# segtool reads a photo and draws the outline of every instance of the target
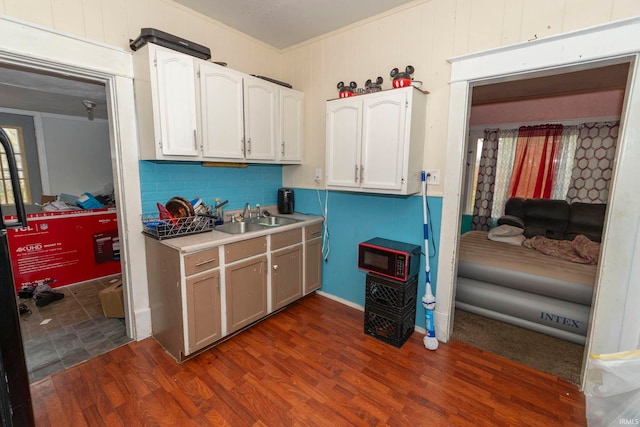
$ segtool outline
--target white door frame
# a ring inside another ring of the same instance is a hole
[[[452,329],[455,294],[465,145],[470,113],[470,99],[472,87],[479,84],[548,75],[591,68],[606,62],[630,61],[630,71],[617,146],[616,161],[602,245],[600,266],[591,314],[585,354],[609,353],[637,348],[639,344],[640,324],[624,321],[632,315],[631,310],[640,305],[640,294],[636,280],[632,277],[633,260],[638,258],[640,247],[640,199],[637,195],[637,183],[640,179],[640,119],[640,68],[637,63],[640,52],[640,16],[617,22],[451,59],[452,67],[451,76],[446,171],[444,187],[441,240],[438,269],[438,305],[436,309],[436,328],[439,340],[448,341]]]
[[[110,136],[116,204],[121,251],[122,276],[125,284],[125,306],[127,333],[131,338],[138,340],[151,335],[151,326],[147,284],[144,239],[142,235],[140,178],[139,177],[137,130],[135,119],[135,104],[133,86],[133,65],[131,53],[118,48],[61,33],[51,29],[0,15],[0,65],[9,64],[53,73],[79,77],[104,83],[106,88],[110,131]]]

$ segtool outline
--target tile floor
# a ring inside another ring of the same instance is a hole
[[[26,304],[32,313],[21,316],[21,327],[26,360],[30,381],[33,382],[113,349],[130,341],[126,334],[124,319],[104,318],[98,292],[120,278],[115,276],[54,289],[54,291],[64,293],[64,298],[43,307],[37,307],[33,299],[19,299],[19,303]]]

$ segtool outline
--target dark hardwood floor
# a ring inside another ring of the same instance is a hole
[[[574,385],[550,375],[454,341],[442,345],[434,353],[424,349],[421,334],[414,333],[400,350],[363,333],[363,313],[323,297],[313,295],[188,361],[178,364],[151,338],[131,343],[31,385],[37,426],[331,426],[585,426],[585,398]]]

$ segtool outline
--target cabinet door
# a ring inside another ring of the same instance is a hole
[[[327,171],[326,183],[327,187],[358,188],[360,183],[360,172],[359,168],[360,162],[361,126],[362,114],[362,102],[357,99],[346,98],[339,100],[328,102],[326,123],[327,149],[326,167]]]
[[[196,128],[197,124],[196,109],[194,62],[192,57],[180,53],[162,50],[157,50],[155,58],[156,74],[157,74],[156,85],[158,105],[158,117],[157,124],[159,128],[160,143],[163,156],[198,156]]]
[[[391,190],[401,190],[404,178],[403,161],[404,157],[406,124],[407,96],[405,91],[389,91],[380,96],[367,97],[363,102],[363,132],[362,136],[361,187],[368,189]]]
[[[292,247],[272,253],[272,269],[271,273],[272,293],[272,309],[276,310],[283,307],[301,297],[303,280],[302,273],[302,245]]]
[[[277,89],[276,85],[257,78],[250,77],[246,77],[244,81],[245,134],[245,155],[246,159],[260,160],[275,160],[276,122],[276,115]]]
[[[194,276],[186,280],[187,315],[188,329],[188,348],[190,354],[216,341],[221,338],[221,319],[220,296],[220,274],[218,269],[196,276]]]
[[[201,63],[199,67],[200,103],[201,132],[200,133],[202,154],[204,158],[244,159],[244,129],[243,106],[243,75],[216,64]]]
[[[304,293],[305,295],[315,290],[320,289],[322,282],[322,239],[319,238],[310,240],[305,243],[305,270]]]
[[[232,333],[253,322],[258,320],[267,314],[267,285],[266,268],[267,260],[265,255],[254,259],[244,261],[225,267],[225,274],[227,321],[227,333]]]
[[[302,158],[303,132],[303,126],[302,107],[303,97],[302,93],[284,88],[279,88],[279,114],[280,118],[279,127],[279,137],[276,142],[277,144],[277,156],[278,160],[289,162],[300,162]]]

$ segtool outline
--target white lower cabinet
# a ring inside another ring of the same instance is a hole
[[[321,224],[316,224],[300,227],[187,253],[169,243],[146,237],[147,272],[153,336],[179,363],[223,338],[248,326],[321,287]]]

